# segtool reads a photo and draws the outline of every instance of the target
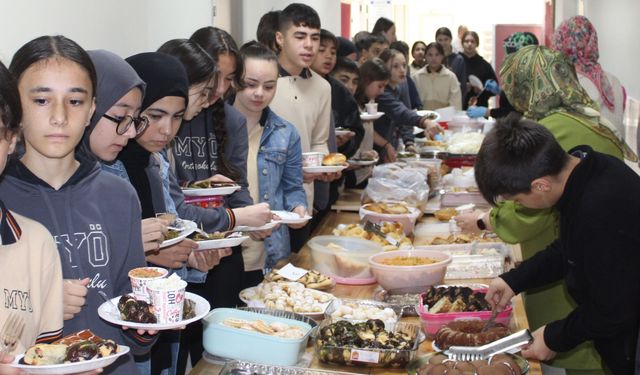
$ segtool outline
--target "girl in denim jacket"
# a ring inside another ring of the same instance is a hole
[[[301,217],[305,217],[307,209],[305,192],[303,188],[303,180],[300,137],[294,126],[271,111],[268,106],[275,95],[278,76],[277,58],[271,50],[256,42],[250,42],[241,48],[245,67],[241,86],[237,93],[234,105],[247,119],[248,140],[249,147],[247,163],[248,172],[249,190],[255,202],[268,202],[273,210],[293,211]],[[280,226],[262,241],[246,241],[243,245],[243,256],[245,264],[245,286],[256,286],[263,279],[263,268],[270,269],[290,255],[288,227]],[[304,224],[288,225],[293,228],[300,228]]]

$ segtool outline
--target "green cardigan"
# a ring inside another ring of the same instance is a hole
[[[490,217],[495,233],[506,243],[520,243],[524,260],[528,259],[551,243],[558,235],[558,220],[556,211],[552,209],[538,210],[527,208],[507,200],[491,210]],[[588,145],[596,151],[614,156],[622,160],[623,154],[616,144],[593,131],[587,123],[588,119],[579,115],[559,112],[537,121],[550,130],[565,151],[580,145]],[[551,285],[527,292],[525,296],[525,306],[530,326],[534,329],[564,317],[577,306],[569,296],[561,280]],[[550,365],[569,369],[592,370],[602,371],[599,356],[593,347],[592,342],[587,342],[566,353],[560,353]]]

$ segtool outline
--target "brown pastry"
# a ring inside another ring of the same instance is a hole
[[[457,215],[457,212],[455,208],[446,208],[435,211],[434,215],[438,220],[443,221],[448,221],[452,218]]]
[[[340,153],[331,153],[325,156],[324,157],[322,163],[323,166],[336,166],[343,165],[346,163],[347,159],[345,155]]]

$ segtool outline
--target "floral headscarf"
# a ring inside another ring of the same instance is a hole
[[[602,98],[603,102],[610,110],[614,109],[615,101],[612,87],[601,66],[598,61],[599,57],[598,39],[596,30],[590,21],[585,16],[574,16],[562,22],[555,31],[552,40],[552,48],[566,55],[573,64],[578,72],[589,78],[596,86]]]
[[[531,45],[521,48],[518,52],[508,55],[501,67],[500,74],[503,89],[509,101],[516,110],[524,114],[524,116],[537,121],[557,112],[565,112],[586,119],[584,123],[591,127],[597,133],[613,141],[623,152],[626,158],[635,160],[636,156],[621,138],[615,126],[601,117],[597,109],[598,105],[593,101],[579,83],[574,68],[567,60],[564,55],[543,46]]]
[[[538,45],[539,43],[538,39],[533,33],[529,32],[514,32],[507,37],[503,42],[503,46],[506,55],[517,52],[520,49],[525,46],[532,45]]]

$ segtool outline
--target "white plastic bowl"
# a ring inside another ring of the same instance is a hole
[[[416,293],[423,292],[427,287],[432,285],[441,284],[444,279],[447,267],[452,261],[451,255],[442,252],[425,250],[400,250],[376,254],[372,255],[369,259],[370,268],[378,283],[386,290],[399,289],[406,293]],[[436,260],[438,262],[430,264],[413,266],[402,266],[386,265],[379,262],[380,260],[385,259],[396,258],[397,257],[424,257]]]
[[[381,245],[372,241],[362,239],[355,237],[327,235],[313,237],[308,243],[311,250],[311,255],[313,263],[313,268],[326,275],[339,278],[360,279],[373,279],[369,265],[369,257],[374,254],[382,252],[383,249]],[[329,247],[332,243],[346,249],[340,250]]]

